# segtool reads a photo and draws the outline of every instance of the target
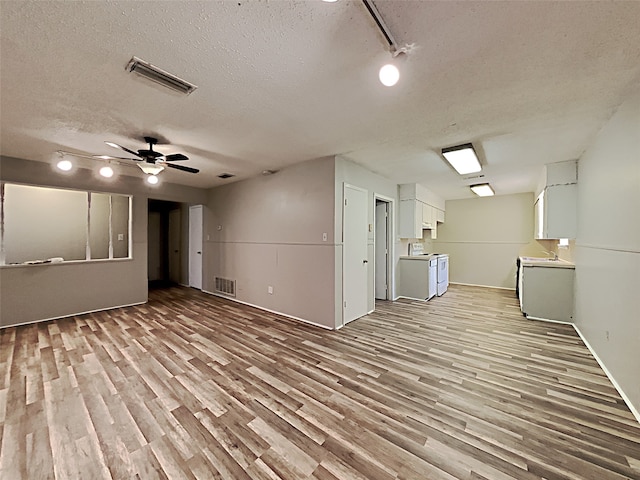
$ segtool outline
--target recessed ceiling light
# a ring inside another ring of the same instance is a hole
[[[63,171],[70,171],[73,167],[73,163],[69,160],[62,160],[57,163],[57,168]]]
[[[103,166],[105,167],[100,168],[99,172],[101,176],[105,177],[106,178],[111,178],[114,174],[114,172],[112,168],[108,166]]]
[[[159,180],[157,176],[153,175],[148,175],[146,179],[147,183],[154,185],[158,184]]]
[[[485,184],[481,184],[471,185],[470,187],[473,192],[477,195],[482,197],[491,196],[495,195],[495,193],[491,186],[487,183],[483,183]]]
[[[480,164],[472,144],[466,144],[442,149],[442,155],[460,175],[464,175],[481,171],[482,168]]]
[[[395,65],[391,64],[387,64],[380,68],[379,75],[379,79],[382,84],[389,87],[394,85],[398,82],[400,74],[398,69]]]

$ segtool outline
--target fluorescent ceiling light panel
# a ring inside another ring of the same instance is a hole
[[[491,186],[487,183],[483,183],[485,184],[481,184],[471,185],[470,187],[473,192],[477,195],[482,197],[491,196],[495,195],[495,193]]]
[[[466,144],[442,149],[442,155],[460,175],[464,175],[481,171],[481,166],[472,144]]]

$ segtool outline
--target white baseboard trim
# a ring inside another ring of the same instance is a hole
[[[474,284],[457,282],[451,282],[450,280],[449,284],[468,286],[480,287],[498,289],[504,290],[515,291],[515,287],[511,288],[512,287],[503,287],[487,285],[478,284]]]
[[[128,307],[145,304],[148,300],[147,301],[128,304],[118,305],[102,308],[85,311],[58,316],[24,322],[1,326],[0,325],[0,329],[20,326],[33,324],[43,322],[68,318],[76,316],[105,311],[119,308],[123,308]]]
[[[532,316],[529,316],[525,315],[525,318],[529,320],[534,320],[547,322],[551,323],[555,323],[569,325],[575,326],[573,322],[551,319],[544,318]]]
[[[598,363],[620,395],[638,422],[640,424],[640,412],[635,407],[607,368],[604,363],[599,357],[575,323],[571,323],[571,324],[589,350]]]
[[[401,298],[404,299],[416,301],[420,301],[425,303],[432,299],[432,298],[436,298],[435,296],[430,298],[431,299],[425,299],[412,297],[400,295],[400,296],[397,297],[396,300]]]
[[[336,328],[332,328],[306,319],[294,316],[281,312],[263,307],[252,303],[239,300],[235,298],[219,294],[214,292],[208,291],[203,289],[202,292],[208,294],[231,301],[238,303],[256,308],[264,311],[282,316],[311,325],[322,328],[328,330],[336,330]]]

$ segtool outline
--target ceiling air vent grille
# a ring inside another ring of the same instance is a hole
[[[153,65],[134,56],[127,65],[126,69],[127,71],[136,73],[148,79],[173,90],[187,95],[193,92],[197,87],[197,86],[186,81]]]
[[[236,281],[219,277],[215,277],[215,291],[227,295],[235,297],[236,295]]]

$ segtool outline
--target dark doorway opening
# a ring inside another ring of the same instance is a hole
[[[182,203],[148,199],[148,280],[150,289],[159,288],[164,288],[182,283],[182,253],[183,249],[182,242]]]

